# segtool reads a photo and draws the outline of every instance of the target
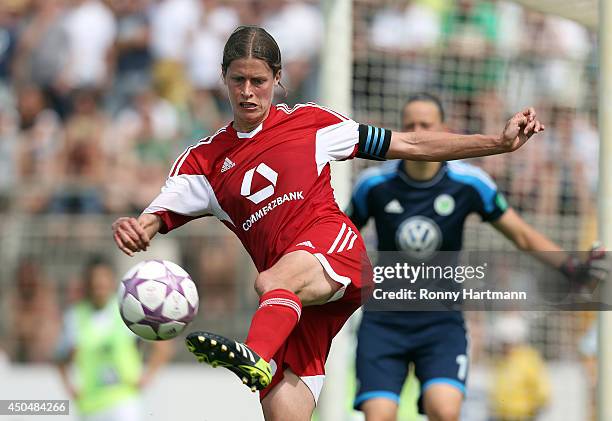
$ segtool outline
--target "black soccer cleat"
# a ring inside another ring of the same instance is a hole
[[[252,391],[261,390],[269,386],[272,380],[272,373],[270,364],[262,358],[245,344],[228,339],[222,336],[206,332],[193,332],[186,336],[186,345],[190,352],[194,354],[199,362],[204,362],[215,368],[219,366],[227,368],[238,376],[244,384],[251,388]]]

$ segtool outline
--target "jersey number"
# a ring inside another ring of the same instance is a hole
[[[458,379],[462,381],[465,380],[467,374],[468,364],[468,359],[466,355],[465,354],[461,354],[456,357],[456,361],[459,366],[459,367],[457,375]]]

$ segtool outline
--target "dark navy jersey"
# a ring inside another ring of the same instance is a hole
[[[425,181],[419,181],[410,177],[404,169],[403,161],[391,161],[381,166],[369,169],[363,172],[355,186],[347,214],[358,228],[363,227],[370,218],[374,218],[379,251],[402,251],[420,261],[425,261],[437,251],[457,251],[462,249],[464,225],[467,216],[475,212],[485,221],[492,222],[500,218],[507,208],[506,201],[498,191],[495,183],[483,170],[461,161],[451,161],[443,163],[440,169],[432,179]]]
[[[372,216],[375,222],[379,251],[405,251],[425,260],[434,250],[455,251],[462,249],[464,224],[468,215],[474,212],[479,214],[484,221],[495,221],[504,213],[507,207],[505,200],[498,192],[497,187],[491,178],[481,169],[460,161],[444,162],[437,174],[431,180],[419,181],[412,179],[404,170],[403,161],[392,161],[384,165],[366,170],[359,179],[354,189],[348,214],[358,228],[363,227]]]

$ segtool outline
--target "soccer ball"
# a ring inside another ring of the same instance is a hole
[[[118,295],[119,309],[123,320],[131,331],[143,338],[149,340],[163,340],[170,339],[181,333],[197,314],[199,301],[198,293],[195,285],[188,273],[175,263],[164,260],[148,260],[140,263],[129,270],[124,276],[119,286]]]

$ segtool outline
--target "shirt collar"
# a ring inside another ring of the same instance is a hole
[[[399,160],[397,167],[397,172],[400,179],[410,186],[415,188],[419,188],[423,189],[431,187],[439,183],[444,177],[446,173],[447,169],[447,163],[443,161],[441,166],[435,175],[431,179],[427,180],[417,180],[411,177],[406,171],[403,164],[404,162],[403,160]]]

